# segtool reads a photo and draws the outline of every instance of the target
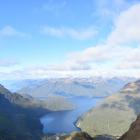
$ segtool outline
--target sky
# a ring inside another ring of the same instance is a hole
[[[0,79],[33,79],[51,77],[64,77],[68,76],[79,77],[84,77],[99,76],[108,77],[121,76],[140,77],[140,0],[0,0],[0,75]]]

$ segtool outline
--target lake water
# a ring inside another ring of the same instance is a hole
[[[73,131],[77,131],[81,130],[74,125],[74,124],[79,117],[84,113],[91,109],[93,107],[100,101],[104,98],[95,98],[81,97],[77,97],[75,98],[69,98],[69,102],[70,101],[76,105],[76,109],[69,111],[60,111],[52,112],[41,118],[41,123],[42,123],[44,127],[43,132],[48,134],[65,133],[69,133]]]

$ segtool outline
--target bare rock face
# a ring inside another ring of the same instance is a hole
[[[128,85],[125,85],[121,92],[122,93],[132,94],[136,94],[140,92],[140,80],[135,81],[137,82],[133,82],[126,84]]]
[[[69,136],[66,138],[64,139],[67,140],[92,140],[94,139],[87,134],[88,133],[82,132],[75,132],[73,133]]]
[[[85,132],[73,132],[73,133],[66,135],[68,134],[61,135],[47,136],[43,137],[42,140],[95,140]]]
[[[117,138],[109,135],[99,135],[93,138],[95,139],[92,140],[117,140]]]
[[[131,124],[130,129],[118,140],[140,140],[140,115],[139,115],[136,120],[137,121],[135,121]]]

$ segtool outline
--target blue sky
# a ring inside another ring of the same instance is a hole
[[[111,72],[113,76],[128,76],[131,72],[131,76],[139,76],[140,67],[138,55],[140,49],[139,45],[140,33],[138,30],[140,26],[140,17],[138,14],[140,11],[140,0],[71,0],[6,0],[0,0],[0,48],[1,52],[0,57],[0,78],[4,79],[23,78],[21,77],[30,78],[40,78],[51,76],[63,76],[67,75],[90,76],[97,76],[102,75],[107,77]],[[130,53],[131,58],[124,57],[125,53]],[[127,30],[128,27],[131,30]]]

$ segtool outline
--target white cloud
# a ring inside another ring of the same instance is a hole
[[[41,33],[48,35],[59,37],[63,37],[64,35],[64,31],[62,29],[58,29],[53,27],[48,26],[44,26],[43,28],[42,26]]]
[[[92,14],[93,18],[95,16],[98,18],[96,19],[100,25],[101,26],[106,24],[108,27],[108,24],[112,23],[112,22],[117,15],[122,11],[126,9],[131,5],[135,3],[135,0],[127,2],[129,1],[125,0],[96,0],[98,1],[92,0],[93,8],[94,6]]]
[[[11,67],[19,64],[19,63],[13,60],[3,60],[5,59],[2,60],[1,58],[0,63],[0,67]]]
[[[140,47],[138,47],[128,52],[128,55],[126,55],[123,57],[118,65],[118,68],[123,69],[138,69],[140,72]]]
[[[0,37],[11,37],[15,36],[24,37],[29,37],[29,34],[28,34],[18,31],[14,28],[13,27],[8,25],[9,26],[6,26],[1,29],[0,30]]]
[[[69,65],[69,69],[73,70],[73,65],[78,67],[79,66],[83,66],[78,68],[80,69],[78,70],[84,69],[87,65],[89,69],[93,70],[93,73],[100,70],[100,74],[104,74],[106,73],[114,75],[114,74],[119,75],[123,75],[127,76],[134,75],[140,76],[140,54],[140,29],[139,31],[140,25],[140,13],[140,4],[138,4],[133,6],[127,10],[121,13],[115,21],[114,28],[114,29],[108,36],[105,42],[102,44],[97,45],[86,49],[82,51],[71,54],[66,62],[63,66],[63,67],[67,69],[66,65]],[[137,48],[134,47],[137,46]]]
[[[113,32],[109,35],[108,39],[108,43],[112,45],[120,45],[134,43],[140,43],[140,15],[137,13],[140,13],[140,4],[138,4],[131,7],[131,8],[126,11],[122,13],[121,14],[115,21],[115,25],[114,29],[115,28]]]
[[[62,27],[58,28],[47,26],[45,26],[41,28],[41,33],[46,34],[44,35],[49,35],[57,37],[68,37],[81,40],[88,39],[92,39],[96,36],[94,35],[97,35],[97,31],[94,29],[96,28],[90,27],[83,29],[66,28]]]
[[[129,54],[134,53],[132,54],[136,57],[136,51],[134,52],[134,49],[130,47],[120,47],[118,46],[114,47],[105,45],[99,46],[98,46],[89,48],[82,52],[76,53],[71,55],[69,59],[69,60],[71,63],[71,65],[68,65],[71,67],[71,71],[73,67],[73,64],[78,67],[80,63],[80,65],[83,67],[80,67],[80,71],[83,68],[88,66],[88,69],[85,69],[85,72],[92,71],[92,75],[96,74],[95,73],[99,76],[105,76],[103,75],[114,76],[112,75],[117,76],[123,75],[125,76],[131,76],[132,73],[134,77],[137,73],[137,77],[139,72],[139,77],[140,75],[140,71],[138,72],[138,71],[134,73],[130,72],[131,73],[130,75],[128,75],[128,71],[133,68],[134,70],[136,67],[136,63],[137,65],[137,69],[139,64],[140,67],[139,60],[136,59],[138,58],[131,58],[129,57],[130,56],[125,54]],[[131,67],[131,69],[129,65],[129,70],[127,65],[127,68],[126,66],[126,62],[127,64],[128,62],[130,66],[130,59],[131,59]],[[134,60],[135,62],[135,68],[134,65]],[[66,64],[70,64],[68,63],[66,62]],[[127,55],[128,57],[127,59]]]

